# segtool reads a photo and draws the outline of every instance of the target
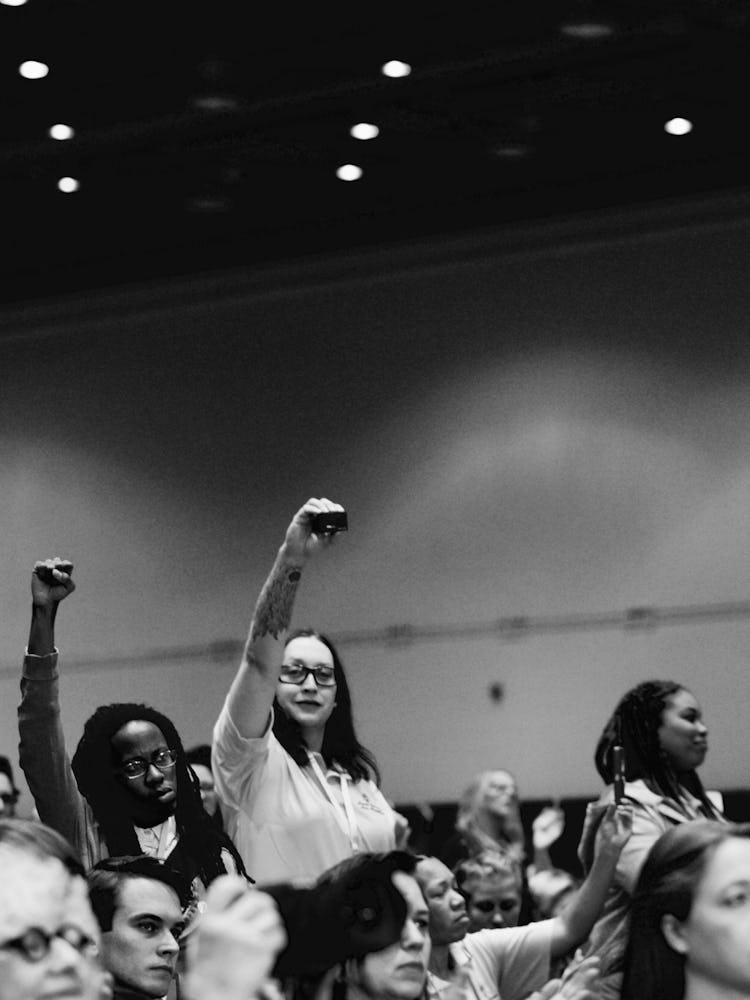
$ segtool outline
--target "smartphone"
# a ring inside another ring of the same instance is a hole
[[[346,511],[331,511],[319,513],[313,516],[311,526],[314,533],[330,535],[339,532],[348,530],[348,519]]]
[[[613,779],[615,804],[620,804],[624,797],[625,791],[625,757],[624,748],[620,745],[614,745],[612,749],[613,761]]]

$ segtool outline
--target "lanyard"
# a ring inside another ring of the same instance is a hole
[[[343,806],[331,791],[328,781],[322,770],[314,753],[308,751],[308,758],[317,779],[324,793],[334,809],[339,826],[348,837],[352,851],[356,853],[362,850],[358,826],[349,790],[349,783],[352,777],[346,772],[337,772],[339,778],[343,801]]]

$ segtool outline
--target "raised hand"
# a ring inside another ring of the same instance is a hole
[[[311,498],[298,510],[287,529],[284,545],[286,555],[288,559],[302,563],[306,562],[308,558],[316,552],[330,545],[336,535],[324,534],[318,534],[313,531],[313,520],[316,514],[334,511],[342,513],[344,509],[340,504],[332,502],[326,498]]]
[[[558,807],[545,807],[534,819],[532,825],[533,848],[538,851],[546,850],[559,839],[565,829],[565,819],[564,812]]]
[[[36,562],[32,571],[31,584],[32,600],[34,607],[43,608],[53,608],[75,590],[75,584],[72,579],[73,564],[69,561],[57,557]]]
[[[618,855],[631,836],[633,823],[633,806],[623,801],[618,805],[613,804],[608,806],[601,820],[597,834],[597,850],[607,851]]]
[[[205,909],[198,919],[196,930],[188,939],[187,997],[191,1000],[244,1000],[255,995],[271,972],[278,953],[285,947],[287,939],[282,920],[271,896],[251,888],[240,876],[226,875],[216,879],[210,886],[205,899]]]

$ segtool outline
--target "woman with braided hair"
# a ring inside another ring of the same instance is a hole
[[[68,758],[60,719],[58,657],[54,641],[54,625],[59,603],[75,590],[70,563],[56,559],[37,563],[32,574],[32,620],[21,686],[23,698],[19,707],[20,761],[41,820],[61,833],[76,849],[88,870],[104,857],[146,854],[168,862],[191,880],[198,895],[219,875],[236,872],[245,875],[241,858],[227,836],[212,823],[202,806],[198,780],[188,766],[183,743],[170,719],[144,704],[123,703],[100,706],[88,720],[71,763]]]
[[[698,819],[723,822],[721,795],[705,791],[696,769],[703,763],[708,749],[707,732],[699,703],[693,694],[681,684],[668,680],[650,680],[637,685],[623,696],[604,728],[595,752],[596,769],[607,786],[597,803],[589,804],[578,854],[586,871],[593,861],[596,830],[605,810],[615,799],[616,746],[621,746],[625,772],[624,797],[633,807],[633,833],[621,854],[615,877],[601,916],[594,928],[585,949],[586,955],[598,955],[602,963],[602,979],[598,1000],[617,1000],[620,996],[622,958],[627,938],[631,899],[641,870],[651,847],[663,833],[677,825]]]

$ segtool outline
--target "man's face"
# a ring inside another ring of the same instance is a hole
[[[50,1000],[63,997],[67,1000],[92,1000],[102,976],[92,950],[99,940],[99,929],[89,904],[86,884],[83,878],[71,875],[58,859],[33,857],[16,848],[0,846],[0,1000]],[[28,957],[18,945],[8,944],[34,929],[51,936],[48,954],[34,960]],[[57,934],[62,931],[79,941],[79,949]]]
[[[8,776],[4,773],[0,771],[0,816],[4,816],[5,818],[14,817],[16,812],[16,802],[18,793],[14,788]]]
[[[175,765],[158,767],[154,763],[160,752],[169,749],[161,730],[152,723],[144,720],[134,720],[122,726],[112,738],[111,743],[115,760],[115,769],[119,782],[136,798],[159,805],[175,807],[177,780]],[[143,766],[144,773],[135,777],[128,777],[123,766],[134,767],[139,763]]]
[[[178,940],[184,921],[177,893],[167,885],[152,879],[136,877],[129,877],[121,884],[111,930],[102,933],[102,955],[104,964],[118,982],[140,991],[153,998],[162,997],[167,993],[174,974],[179,950]]]

